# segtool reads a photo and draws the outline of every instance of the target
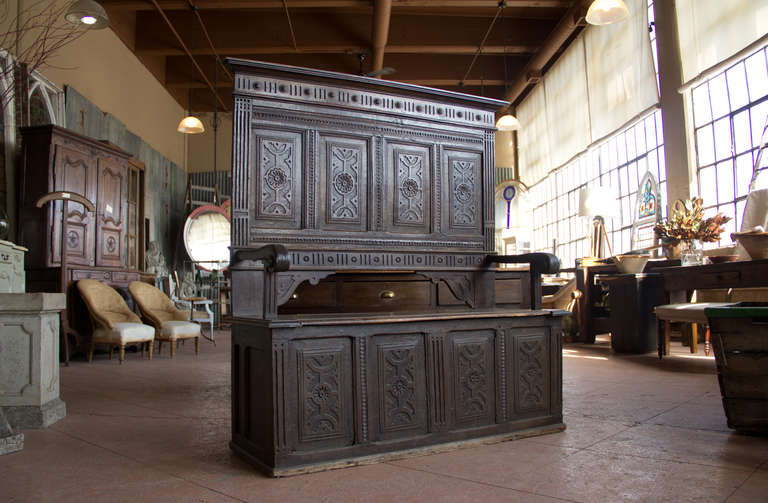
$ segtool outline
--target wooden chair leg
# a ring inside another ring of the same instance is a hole
[[[123,344],[122,343],[119,347],[119,362],[121,365],[124,361],[125,357],[125,345]]]
[[[162,350],[162,344],[163,344],[162,340],[158,340],[158,354],[160,354]]]
[[[141,342],[139,343],[139,347],[141,355],[141,358],[143,361],[144,357],[145,347],[145,343]]]
[[[664,354],[669,356],[670,352],[671,330],[671,321],[665,321],[664,334]]]
[[[704,351],[706,356],[709,356],[711,350],[710,335],[710,329],[709,325],[705,325],[705,344]]]
[[[690,352],[694,354],[698,352],[698,336],[697,323],[691,323],[691,333]]]
[[[175,341],[170,341],[170,357],[171,359],[174,357],[175,353],[175,345],[176,347]]]
[[[111,360],[113,356],[113,354],[114,346],[110,344],[109,349],[109,360]]]
[[[150,341],[146,344],[148,344],[148,358],[151,362],[152,359],[153,353],[153,347],[154,341]]]
[[[198,354],[199,354],[199,337],[196,337],[195,340],[195,353]]]
[[[93,354],[95,347],[95,341],[92,340],[90,344],[90,346],[88,354],[88,363],[92,363]]]

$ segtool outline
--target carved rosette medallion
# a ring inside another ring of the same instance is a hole
[[[287,216],[292,214],[293,208],[293,181],[294,149],[291,143],[272,140],[261,140],[261,162],[262,184],[260,209],[262,214],[273,216]]]
[[[540,337],[528,337],[519,341],[517,362],[518,372],[518,387],[519,393],[518,402],[521,410],[525,411],[543,409],[546,405],[546,395],[545,391],[546,385],[545,361],[546,349]]]
[[[302,369],[303,377],[302,391],[303,403],[303,421],[301,427],[301,436],[303,440],[311,440],[336,437],[343,433],[340,387],[341,378],[340,357],[338,353],[329,354],[304,354]]]
[[[106,241],[106,249],[111,253],[115,252],[116,246],[116,240],[114,236],[109,236]]]
[[[400,195],[397,202],[397,219],[399,223],[410,224],[422,224],[424,220],[424,192],[425,160],[422,155],[405,153],[397,153],[397,169],[398,191]]]
[[[328,217],[330,221],[355,222],[359,220],[360,214],[359,188],[363,153],[360,148],[335,144],[330,144],[329,149],[329,195],[330,199],[329,204],[330,211]]]
[[[477,223],[478,219],[477,201],[475,195],[475,175],[476,167],[475,162],[467,160],[454,160],[451,164],[451,181],[453,196],[453,201],[451,210],[452,218],[452,224],[462,226],[473,226]]]
[[[458,419],[462,421],[468,421],[488,415],[490,406],[489,399],[493,392],[489,384],[489,373],[493,370],[488,368],[488,358],[487,349],[485,344],[463,343],[457,345],[458,396],[457,413]]]
[[[417,414],[415,400],[416,386],[415,381],[414,348],[403,348],[399,349],[383,350],[383,361],[385,368],[383,426],[385,431],[411,427],[417,420]]]
[[[70,248],[77,248],[80,240],[79,236],[77,232],[73,230],[69,230],[67,234],[67,240],[66,238],[67,246]]]

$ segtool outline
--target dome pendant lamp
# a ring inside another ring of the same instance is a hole
[[[88,29],[103,29],[109,27],[109,18],[104,8],[99,3],[94,0],[77,0],[70,5],[65,15],[66,21],[74,25],[82,26]]]
[[[623,0],[594,0],[590,6],[586,15],[586,20],[589,24],[596,25],[606,25],[616,23],[626,19],[629,15],[629,10]]]
[[[495,124],[496,128],[500,131],[512,131],[519,130],[521,126],[520,121],[513,115],[509,114],[505,114],[498,119]]]
[[[189,110],[189,115],[183,118],[180,122],[177,128],[178,132],[186,134],[197,134],[205,132],[205,128],[200,119],[192,115],[192,90],[190,87],[189,92],[189,98],[188,102]]]

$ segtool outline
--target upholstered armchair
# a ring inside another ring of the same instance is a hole
[[[96,343],[108,344],[110,348],[110,360],[115,346],[119,346],[119,360],[120,364],[124,362],[126,345],[138,343],[140,345],[142,357],[144,353],[144,343],[148,343],[148,358],[152,359],[152,344],[155,334],[154,328],[141,323],[141,319],[134,313],[130,309],[118,292],[109,286],[96,280],[85,279],[77,281],[76,286],[88,309],[93,325],[93,334],[88,354],[88,362],[92,362],[94,348]]]
[[[137,280],[128,285],[129,290],[146,321],[155,327],[155,338],[158,342],[158,353],[162,350],[163,341],[171,342],[170,357],[174,358],[176,342],[185,339],[195,339],[195,352],[199,353],[199,340],[201,333],[201,325],[189,321],[189,313],[176,308],[171,299],[160,290],[152,285]]]

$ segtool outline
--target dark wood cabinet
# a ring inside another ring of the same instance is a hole
[[[68,291],[72,282],[84,278],[94,278],[116,286],[125,286],[129,281],[141,279],[140,269],[143,259],[144,170],[142,164],[114,145],[92,139],[58,126],[47,125],[22,128],[22,162],[19,180],[19,200],[20,242],[30,250],[26,262],[28,291]],[[64,241],[67,269],[65,273],[67,284],[62,285],[61,262],[61,223],[62,201],[55,201],[37,209],[35,203],[41,196],[54,191],[72,192],[84,196],[95,205],[95,213],[87,212],[82,204],[71,201],[67,204],[67,235]],[[77,312],[79,298],[70,292],[67,312],[62,320],[65,331],[70,330],[79,338],[88,336],[90,329],[86,312]],[[79,323],[78,330],[68,321],[84,313],[86,323]]]

